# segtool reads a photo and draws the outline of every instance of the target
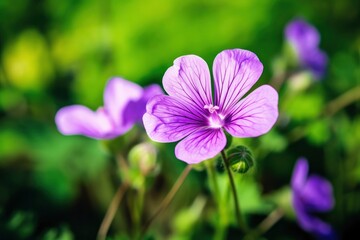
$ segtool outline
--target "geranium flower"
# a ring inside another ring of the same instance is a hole
[[[336,239],[335,233],[330,225],[321,220],[321,219],[315,215],[320,212],[325,212],[331,210],[334,205],[332,186],[329,181],[317,175],[312,175],[308,176],[308,161],[304,158],[299,158],[295,165],[291,181],[292,193],[292,201],[299,225],[306,231],[315,235],[320,239]]]
[[[269,131],[274,124],[278,116],[278,94],[270,85],[264,85],[256,89],[245,98],[240,100],[257,81],[262,73],[263,65],[255,54],[246,50],[235,49],[223,51],[216,56],[213,64],[214,86],[214,98],[213,95],[209,69],[205,61],[200,57],[193,55],[182,56],[176,59],[173,66],[166,71],[163,78],[163,87],[169,95],[156,96],[148,101],[143,120],[146,131],[152,140],[160,142],[173,142],[181,140],[175,148],[175,154],[177,158],[191,164],[197,163],[215,156],[224,149],[226,142],[225,130],[234,137],[256,137]]]
[[[293,47],[298,57],[300,63],[303,68],[310,70],[315,79],[320,79],[324,76],[326,69],[327,61],[327,57],[325,53],[319,49],[320,36],[317,30],[311,25],[302,19],[295,19],[288,24],[285,29],[285,37],[290,43]]]
[[[163,93],[159,85],[151,85],[143,89],[142,87],[132,82],[117,77],[109,80],[104,92],[104,106],[99,108],[95,112],[86,107],[81,105],[74,105],[61,108],[57,113],[55,117],[55,121],[59,131],[65,135],[83,135],[91,138],[100,139],[109,139],[114,138],[123,134],[130,130],[135,123],[140,122],[145,111],[146,102],[155,95]]]

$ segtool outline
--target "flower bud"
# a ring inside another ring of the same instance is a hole
[[[288,81],[289,85],[289,87],[292,91],[297,92],[306,90],[311,84],[313,82],[311,73],[307,71],[301,71],[291,76]]]
[[[231,149],[227,152],[230,165],[230,167],[234,172],[239,173],[245,173],[254,165],[254,161],[252,155],[250,151],[247,147],[243,146],[238,146],[236,147]]]
[[[131,167],[136,168],[138,168],[143,175],[146,176],[156,168],[156,164],[157,152],[155,147],[149,143],[140,143],[132,148],[129,153],[128,158]]]

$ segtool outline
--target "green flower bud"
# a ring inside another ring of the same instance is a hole
[[[254,161],[252,155],[250,151],[247,147],[243,146],[237,146],[237,147],[230,149],[227,153],[228,158],[230,166],[233,172],[245,174],[254,164]]]
[[[141,173],[145,176],[149,174],[151,172],[156,169],[156,164],[157,152],[155,147],[149,143],[140,143],[132,148],[129,153],[128,156],[129,163],[131,168],[135,168],[139,169]]]
[[[301,72],[294,74],[288,79],[289,88],[293,91],[295,92],[304,91],[309,88],[309,87],[312,83],[313,82],[311,73],[307,71],[301,71]]]

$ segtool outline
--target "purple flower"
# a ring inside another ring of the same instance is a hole
[[[245,98],[240,100],[257,81],[262,73],[263,66],[255,54],[249,51],[237,49],[223,51],[216,56],[213,65],[214,87],[214,98],[212,94],[212,87],[209,69],[205,61],[200,57],[193,55],[182,56],[176,59],[173,66],[168,69],[164,75],[163,80],[163,87],[169,95],[156,96],[147,103],[146,112],[143,118],[145,129],[152,140],[160,142],[173,142],[181,140],[175,148],[175,154],[177,158],[191,164],[197,163],[215,156],[224,149],[226,142],[225,130],[235,137],[256,137],[269,131],[277,119],[278,115],[278,94],[270,85],[264,85],[256,89]]]
[[[336,239],[335,234],[330,225],[326,223],[316,216],[316,213],[329,211],[334,207],[334,201],[332,187],[329,181],[317,175],[312,175],[308,176],[308,161],[304,158],[299,158],[297,161],[293,171],[291,182],[292,192],[293,194],[292,201],[299,225],[306,231],[315,235],[320,239]]]
[[[55,121],[59,131],[65,135],[83,135],[91,138],[100,139],[111,139],[123,134],[130,130],[134,124],[141,121],[142,116],[145,112],[146,101],[155,95],[163,93],[160,86],[154,84],[143,89],[138,85],[129,81],[119,78],[111,78],[108,82],[104,92],[104,107],[98,108],[95,112],[84,106],[78,105],[67,106],[60,109],[55,116]]]
[[[305,21],[301,19],[295,19],[286,26],[285,33],[286,38],[294,48],[296,52],[299,59],[300,63],[304,68],[309,69],[312,73],[315,79],[320,79],[324,76],[326,69],[327,61],[327,57],[325,53],[318,48],[320,40],[320,36],[317,30],[312,26]]]

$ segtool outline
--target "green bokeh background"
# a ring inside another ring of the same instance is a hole
[[[359,98],[330,115],[322,116],[332,100],[360,86],[360,2],[356,0],[311,0],[295,1],[275,0],[271,1],[261,0],[246,1],[136,0],[75,1],[69,0],[3,0],[0,4],[0,239],[94,239],[108,205],[119,183],[113,157],[107,150],[105,143],[79,136],[63,136],[57,131],[54,121],[55,112],[61,107],[72,104],[82,104],[94,109],[101,105],[104,86],[111,77],[119,76],[145,86],[151,83],[161,83],[162,76],[177,56],[195,54],[204,58],[211,68],[214,56],[224,49],[241,48],[250,50],[257,54],[264,66],[264,72],[257,84],[267,84],[277,71],[277,60],[284,50],[284,26],[295,17],[303,17],[319,30],[321,37],[320,47],[329,57],[328,71],[323,81],[315,82],[308,90],[292,93],[285,82],[280,92],[280,121],[270,133],[256,139],[235,140],[235,144],[245,144],[253,151],[257,169],[239,182],[245,211],[253,214],[250,220],[256,225],[270,208],[262,199],[267,197],[276,202],[289,192],[288,186],[295,161],[300,155],[308,158],[311,171],[326,177],[333,184],[336,203],[334,210],[324,216],[334,227],[343,239],[357,232],[357,226],[360,222],[360,107]],[[213,231],[204,202],[211,202],[205,171],[193,171],[171,206],[151,229],[154,239],[211,239]],[[161,170],[146,193],[145,215],[150,213],[169,189],[186,164],[174,158],[174,144],[159,145]],[[310,235],[302,231],[290,215],[282,220],[263,237],[267,239],[312,239]],[[116,218],[109,234],[113,239],[125,239],[129,218],[124,209],[123,217]],[[237,228],[228,228],[227,239],[238,239]],[[132,131],[117,143],[120,149],[131,137]]]

